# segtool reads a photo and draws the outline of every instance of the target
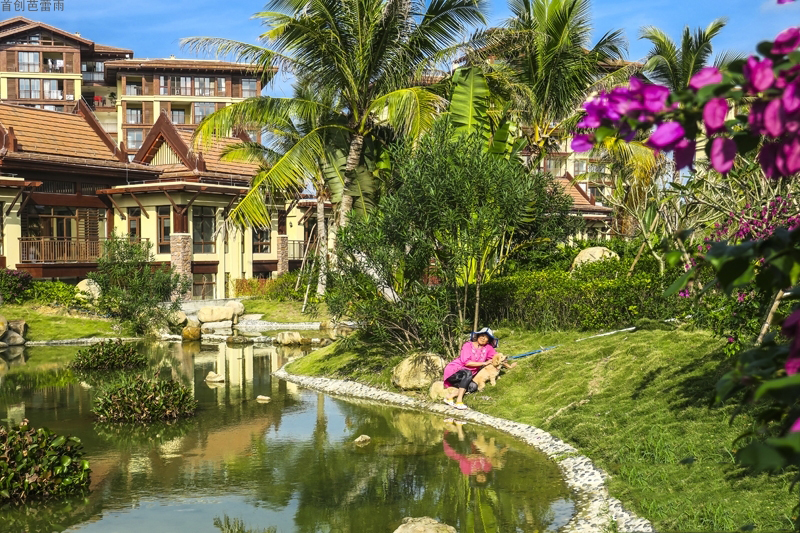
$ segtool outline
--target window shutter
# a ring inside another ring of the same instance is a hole
[[[16,72],[18,69],[18,60],[17,51],[7,51],[7,67],[8,71],[12,72]]]
[[[242,93],[241,78],[236,78],[231,80],[231,92],[232,90],[231,96],[235,98],[241,98]]]
[[[7,87],[8,93],[8,99],[12,99],[11,100],[19,98],[19,80],[17,79],[9,78]]]

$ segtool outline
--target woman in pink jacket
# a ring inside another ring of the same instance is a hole
[[[473,383],[472,379],[482,367],[488,365],[495,354],[498,341],[490,328],[484,328],[471,334],[470,341],[465,342],[461,349],[460,355],[446,366],[443,378],[446,396],[443,402],[458,409],[468,409],[463,402],[463,397],[471,384],[476,391],[478,386]]]

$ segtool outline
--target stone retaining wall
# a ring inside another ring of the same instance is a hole
[[[560,530],[564,533],[598,533],[604,531],[614,530],[612,524],[616,524],[617,532],[655,532],[650,522],[626,510],[618,499],[610,497],[606,485],[607,474],[593,464],[589,458],[581,455],[574,447],[538,428],[487,415],[473,410],[457,410],[440,403],[418,400],[401,394],[381,390],[354,382],[289,374],[284,367],[273,373],[278,378],[333,395],[347,396],[388,403],[408,408],[430,411],[499,429],[537,448],[557,463],[576,499],[576,513],[565,527]]]

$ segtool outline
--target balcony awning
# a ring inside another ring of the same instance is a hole
[[[242,195],[248,192],[249,188],[245,187],[215,184],[208,184],[200,182],[149,182],[140,184],[120,186],[107,189],[101,189],[96,191],[98,195],[123,195],[132,193],[136,194],[140,193],[157,192],[199,192],[212,194],[235,195]]]

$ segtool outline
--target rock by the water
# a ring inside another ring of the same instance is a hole
[[[185,326],[182,331],[181,337],[183,341],[197,341],[201,339],[201,329],[198,327]]]
[[[340,325],[335,327],[333,331],[333,337],[338,338],[345,337],[351,335],[354,331],[354,329],[348,326],[344,325]]]
[[[457,531],[454,527],[441,523],[430,517],[421,517],[417,518],[407,517],[403,519],[402,524],[393,533],[457,533]]]
[[[234,308],[223,306],[215,306],[213,307],[203,307],[198,311],[197,318],[201,323],[232,321],[234,314]]]
[[[416,390],[428,388],[433,382],[441,379],[445,365],[444,359],[436,354],[428,353],[414,354],[401,361],[393,370],[391,380],[393,385],[403,390]]]
[[[195,317],[188,317],[187,315],[187,319],[186,326],[199,328],[200,326],[200,321]]]
[[[8,329],[17,333],[23,337],[26,335],[28,327],[26,321],[22,320],[13,320],[8,322]]]
[[[8,328],[8,322],[5,318],[5,317],[0,316],[0,339],[4,335]]]
[[[439,401],[445,399],[445,391],[444,384],[442,380],[437,380],[432,383],[429,390],[429,396],[431,400],[435,401]]]
[[[301,337],[300,342],[301,345],[309,345],[313,343],[312,339],[307,337]]]
[[[302,343],[302,338],[298,332],[281,332],[277,334],[275,340],[275,344],[286,345],[298,345]]]
[[[6,350],[4,349],[8,348],[8,344],[7,344],[4,342],[0,342],[0,350]]]
[[[94,281],[89,279],[84,279],[77,284],[78,294],[80,298],[87,299],[91,301],[95,300],[100,297],[101,293],[101,289],[99,285]]]
[[[256,397],[256,401],[260,403],[269,403],[271,400],[271,398],[267,396],[261,395],[260,395]]]
[[[216,373],[210,370],[205,379],[205,381],[216,383],[220,383],[225,381],[225,380],[224,376]]]
[[[584,264],[610,258],[619,260],[618,254],[605,247],[591,247],[583,250],[577,255],[572,264],[570,270],[574,270]]]
[[[243,303],[237,300],[233,300],[226,303],[225,306],[233,309],[235,316],[241,316],[244,314],[245,310]]]
[[[226,344],[248,344],[253,342],[252,339],[242,335],[233,335],[235,336],[230,336],[226,338]]]
[[[353,441],[358,446],[364,446],[370,443],[371,439],[368,435],[361,435]]]
[[[21,346],[25,344],[25,340],[23,336],[13,330],[9,329],[2,338],[2,342],[3,342],[10,346]]]
[[[181,326],[186,325],[188,319],[186,314],[182,311],[176,311],[169,314],[167,318],[168,323],[173,326]]]

